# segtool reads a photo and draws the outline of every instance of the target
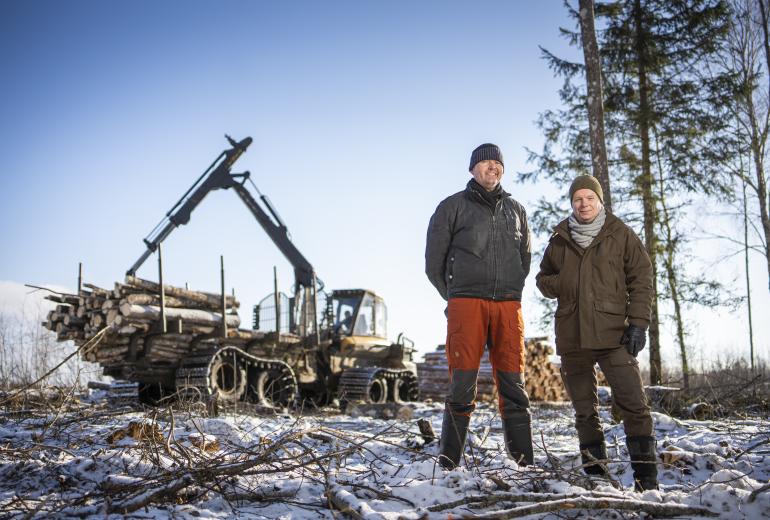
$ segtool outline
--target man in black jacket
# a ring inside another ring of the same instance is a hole
[[[448,302],[446,352],[450,373],[450,388],[446,398],[440,445],[440,462],[447,470],[456,467],[462,455],[471,414],[475,406],[477,376],[484,347],[488,346],[498,393],[506,447],[510,456],[520,464],[532,464],[533,456],[528,395],[524,389],[524,341],[521,297],[525,279],[529,272],[531,256],[530,236],[524,208],[501,188],[500,181],[504,172],[502,152],[495,144],[485,143],[476,148],[471,155],[469,170],[472,176],[465,189],[441,201],[431,219],[427,235],[426,256],[426,273],[431,282]]]

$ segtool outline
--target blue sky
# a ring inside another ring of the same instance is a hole
[[[581,57],[558,36],[558,26],[573,26],[560,0],[532,2],[491,1],[287,2],[69,2],[8,0],[0,3],[0,236],[0,280],[74,287],[78,262],[83,261],[87,281],[110,287],[145,249],[141,240],[226,145],[223,134],[255,139],[234,170],[250,170],[259,189],[269,196],[288,226],[294,240],[329,288],[368,287],[383,295],[389,305],[391,337],[404,330],[425,352],[444,340],[443,302],[423,275],[424,236],[428,220],[438,201],[464,187],[470,150],[487,140],[501,145],[506,159],[505,188],[526,205],[543,195],[563,196],[551,186],[515,184],[515,172],[527,169],[525,147],[539,149],[543,139],[533,124],[539,112],[558,105],[557,90],[560,85],[540,58],[539,45],[576,60]],[[167,281],[204,290],[218,290],[219,255],[225,255],[228,281],[247,309],[272,290],[272,266],[276,264],[285,292],[292,282],[290,267],[233,192],[212,193],[193,215],[190,224],[175,231],[163,246]],[[155,280],[155,263],[150,259],[138,274]],[[525,292],[525,313],[535,293],[532,276]],[[758,269],[756,287],[763,288],[768,277]]]

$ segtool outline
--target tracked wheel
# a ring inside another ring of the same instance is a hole
[[[366,367],[345,369],[339,381],[338,391],[340,406],[344,410],[348,403],[359,402],[371,404],[382,404],[388,402],[410,402],[418,400],[419,392],[416,375],[411,371],[403,369],[389,369],[378,367]]]
[[[286,367],[281,367],[266,370],[262,370],[257,374],[254,384],[254,392],[259,403],[265,406],[284,408],[290,406],[295,402],[297,394],[297,384],[293,373]]]
[[[392,380],[389,391],[390,391],[390,401],[398,403],[412,402],[417,401],[419,394],[419,385],[416,376],[410,372],[400,374],[398,378]]]
[[[383,378],[376,378],[371,380],[368,386],[368,401],[375,404],[381,404],[386,402],[388,398],[388,386],[387,381]]]
[[[193,400],[207,400],[215,395],[220,402],[233,403],[241,401],[250,402],[257,402],[271,406],[284,407],[295,405],[298,389],[298,384],[293,371],[287,363],[277,359],[267,359],[254,356],[235,346],[224,346],[190,356],[184,359],[176,371],[175,382],[177,393]]]
[[[220,400],[232,402],[241,400],[245,395],[247,384],[246,370],[243,363],[235,349],[227,349],[216,355],[210,366],[209,380],[210,394],[217,393]]]

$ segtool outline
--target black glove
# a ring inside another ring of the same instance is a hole
[[[626,328],[620,340],[621,344],[625,345],[627,350],[632,356],[636,357],[638,354],[644,347],[646,343],[646,329],[640,327],[632,324],[629,324]]]

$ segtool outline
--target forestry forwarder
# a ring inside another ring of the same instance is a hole
[[[249,136],[238,142],[226,136],[232,148],[222,152],[144,240],[147,249],[126,273],[131,277],[175,228],[188,223],[192,212],[208,193],[217,189],[233,188],[268,235],[294,268],[294,296],[288,299],[288,332],[281,332],[281,296],[278,292],[262,301],[275,300],[275,329],[240,347],[228,341],[225,319],[219,333],[193,338],[188,355],[178,361],[172,382],[167,375],[162,381],[153,376],[155,369],[142,370],[141,359],[134,363],[131,377],[140,383],[146,397],[160,390],[165,394],[173,385],[177,392],[197,394],[206,397],[216,394],[219,400],[229,402],[248,401],[282,407],[308,401],[316,405],[326,405],[337,396],[341,404],[357,401],[375,403],[415,401],[418,397],[416,364],[412,361],[414,344],[401,333],[396,343],[387,342],[387,312],[384,300],[371,291],[359,289],[336,290],[326,294],[312,266],[289,239],[288,230],[267,198],[260,193],[260,198],[270,214],[266,213],[244,184],[249,181],[257,192],[248,172],[237,174],[231,173],[232,166],[253,141]],[[319,290],[325,298],[325,307],[322,317],[317,314]],[[260,304],[254,307],[254,328],[259,330]],[[185,327],[180,321],[173,324],[179,332]],[[165,332],[167,324],[163,322],[156,329]],[[161,307],[161,321],[166,319]]]

